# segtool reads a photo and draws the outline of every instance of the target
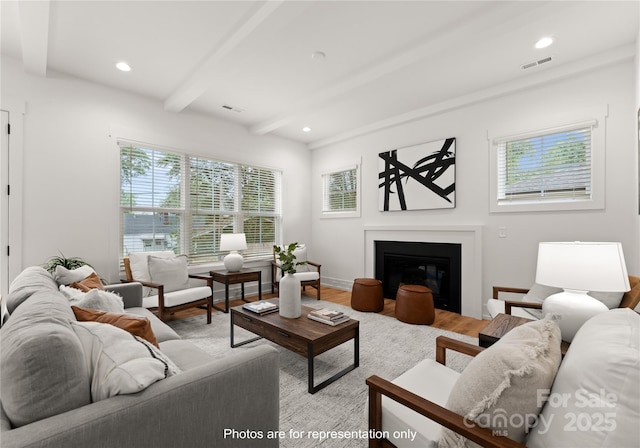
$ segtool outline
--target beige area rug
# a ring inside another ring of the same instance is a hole
[[[331,447],[347,448],[368,446],[366,435],[368,424],[365,411],[368,393],[364,379],[374,374],[386,379],[393,379],[425,358],[435,359],[435,337],[442,335],[477,344],[477,339],[427,326],[405,324],[392,317],[371,313],[359,312],[347,307],[303,296],[303,304],[315,308],[329,308],[341,311],[360,321],[360,366],[312,396],[307,391],[307,359],[263,339],[244,346],[232,349],[229,344],[230,314],[214,313],[212,324],[208,326],[204,315],[169,323],[182,338],[191,341],[215,358],[223,357],[233,351],[238,351],[260,344],[271,344],[280,351],[280,429],[287,436],[279,441],[282,448]],[[353,342],[349,341],[317,357],[315,363],[315,385],[353,363]],[[466,356],[449,351],[446,365],[460,372],[471,359]],[[236,326],[235,333],[236,342],[251,338],[252,334]],[[343,436],[322,439],[322,435],[332,431],[342,432]]]

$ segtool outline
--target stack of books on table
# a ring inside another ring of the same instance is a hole
[[[260,315],[268,314],[279,310],[279,307],[277,303],[266,301],[260,301],[243,304],[243,308],[250,311]]]
[[[327,309],[319,309],[311,312],[307,315],[308,318],[329,325],[334,326],[347,321],[351,318],[350,317],[341,312],[333,310]]]

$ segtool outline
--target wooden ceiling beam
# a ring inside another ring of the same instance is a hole
[[[215,78],[220,62],[233,50],[246,39],[283,4],[285,0],[268,0],[230,34],[221,44],[217,46],[201,64],[193,70],[187,78],[164,102],[164,109],[173,112],[180,112],[203,94],[208,89]]]
[[[18,1],[23,63],[25,72],[38,76],[46,76],[47,70],[48,49],[49,39],[50,5],[50,0],[43,1]]]

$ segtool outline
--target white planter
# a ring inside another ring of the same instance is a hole
[[[301,316],[301,283],[293,274],[287,273],[279,280],[279,313],[282,317],[289,318],[297,318]]]

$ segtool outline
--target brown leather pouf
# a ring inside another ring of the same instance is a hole
[[[354,280],[351,298],[351,306],[354,310],[368,312],[379,312],[383,310],[384,306],[384,301],[382,283],[380,280],[369,278],[359,278]]]
[[[433,323],[435,319],[435,314],[432,291],[428,287],[419,285],[401,285],[397,292],[395,314],[397,319],[403,322],[413,324],[424,324],[429,325]]]

